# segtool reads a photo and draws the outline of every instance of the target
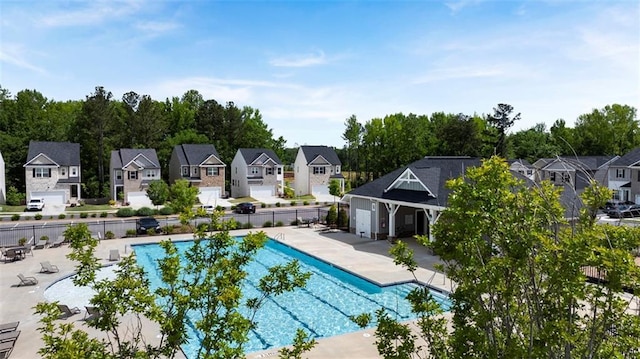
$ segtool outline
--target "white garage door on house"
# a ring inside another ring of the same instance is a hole
[[[220,187],[201,187],[199,189],[198,198],[201,204],[206,205],[216,205],[218,197],[220,199]]]
[[[150,207],[154,206],[153,205],[151,201],[148,197],[146,193],[147,192],[129,192],[127,195],[127,201],[132,208]]]
[[[275,195],[274,190],[274,186],[251,186],[250,189],[250,196],[255,199],[266,198],[274,197]]]
[[[360,209],[356,209],[356,234],[367,238],[371,238],[371,211]]]
[[[49,205],[66,205],[65,191],[52,191],[50,192],[31,192],[31,198],[44,198],[45,207]]]
[[[317,195],[330,195],[329,190],[329,186],[327,185],[314,185],[312,188],[312,195],[316,196]]]

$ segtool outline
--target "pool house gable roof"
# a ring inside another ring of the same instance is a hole
[[[437,157],[426,157],[385,175],[373,181],[363,185],[347,193],[345,199],[356,197],[374,199],[383,202],[391,202],[421,207],[446,207],[450,191],[446,186],[447,180],[459,177],[465,173],[467,168],[480,166],[480,159],[463,156],[457,157],[439,156]]]
[[[384,191],[387,192],[391,190],[398,189],[403,189],[417,191],[426,191],[431,197],[437,197],[433,193],[416,175],[411,169],[407,167]]]

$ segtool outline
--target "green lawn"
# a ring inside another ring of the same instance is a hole
[[[4,205],[0,205],[1,210],[0,211],[1,212],[24,212],[26,208],[27,207],[23,205],[21,206],[16,206]]]
[[[74,212],[93,211],[101,211],[116,210],[107,204],[103,205],[86,205],[86,204],[82,206],[70,207],[66,207],[65,211],[70,212]]]

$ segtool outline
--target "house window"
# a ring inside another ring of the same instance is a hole
[[[325,167],[313,167],[313,174],[315,175],[319,175],[327,173]]]
[[[569,183],[570,181],[570,175],[567,173],[562,173],[562,182],[565,183]]]
[[[78,175],[78,167],[74,166],[70,167],[70,176],[73,177],[77,177]]]
[[[267,167],[266,170],[266,175],[273,175],[274,173],[274,171],[272,167]]]
[[[208,167],[206,170],[207,176],[218,176],[219,174],[219,169],[216,167]]]
[[[533,171],[531,170],[527,170],[526,172],[527,176],[531,176],[533,173]]]
[[[145,177],[148,178],[155,178],[156,176],[156,170],[148,169],[149,170],[145,170]]]
[[[640,181],[640,171],[637,171],[638,177],[637,181],[638,180],[639,183]]]
[[[616,169],[616,178],[625,178],[625,169]]]
[[[278,167],[277,172],[278,175],[281,175],[282,173],[282,168],[280,167]]]
[[[183,176],[188,176],[189,174],[189,168],[185,166],[183,167],[182,168],[182,172]]]
[[[251,167],[250,170],[250,174],[255,176],[259,174],[259,169],[256,167]]]
[[[116,180],[122,180],[122,170],[116,170],[115,173]]]
[[[336,165],[336,169],[335,170],[336,174],[340,174],[341,169],[340,166],[341,165]]]
[[[137,180],[138,178],[138,172],[136,171],[128,171],[128,179],[131,180]]]
[[[60,167],[60,175],[62,176],[66,176],[66,167]]]
[[[198,175],[198,168],[196,167],[194,167],[192,173],[193,171],[193,175],[196,176]]]
[[[36,178],[46,178],[51,177],[51,169],[49,168],[44,168],[38,167],[33,169],[33,177]]]
[[[549,176],[551,182],[555,182],[556,180],[556,174],[555,172],[551,172],[550,171]]]

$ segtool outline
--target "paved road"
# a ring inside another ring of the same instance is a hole
[[[128,218],[98,218],[53,220],[49,219],[11,222],[5,221],[0,222],[0,247],[17,245],[21,238],[29,239],[34,238],[35,243],[42,237],[47,236],[52,242],[63,234],[69,225],[80,223],[86,223],[95,237],[104,238],[104,234],[110,231],[118,238],[127,237],[127,232],[136,231],[137,216]],[[307,219],[324,218],[327,212],[327,208],[317,207],[304,207],[290,207],[279,209],[275,211],[271,209],[258,209],[255,214],[238,214],[230,212],[225,213],[224,219],[234,218],[240,224],[239,228],[250,228],[280,225],[290,225],[299,217]],[[179,225],[178,216],[155,216],[161,226],[168,226]],[[210,218],[199,218],[191,222],[194,225],[210,222]]]

